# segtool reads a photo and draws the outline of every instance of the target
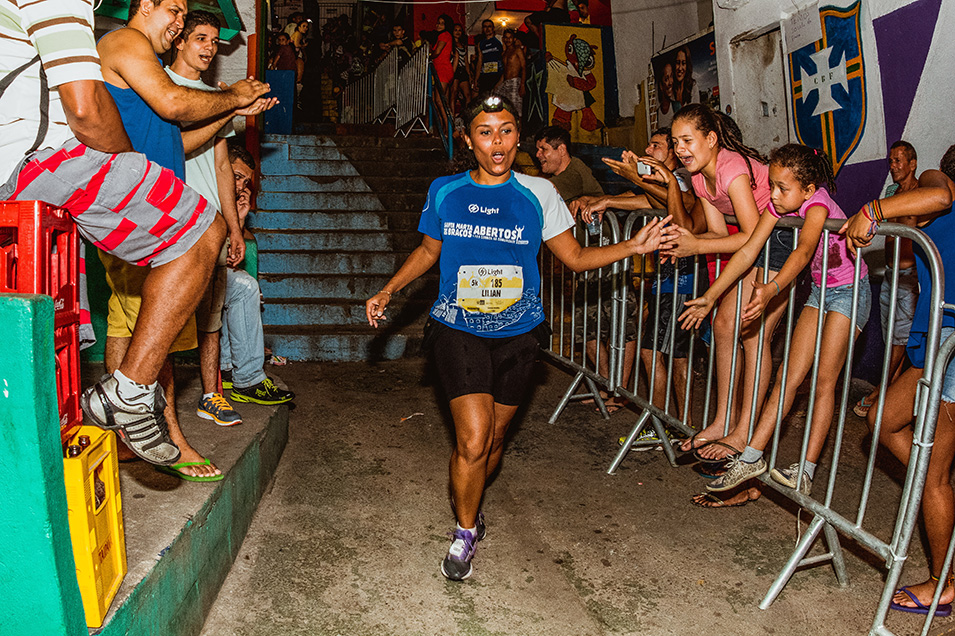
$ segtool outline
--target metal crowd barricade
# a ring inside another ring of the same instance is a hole
[[[605,419],[610,417],[598,387],[611,394],[614,390],[612,369],[601,374],[599,370],[601,366],[618,363],[619,356],[601,350],[600,343],[605,341],[612,344],[612,329],[620,320],[612,315],[618,309],[618,305],[607,291],[608,286],[615,291],[623,289],[625,261],[592,273],[573,274],[550,251],[542,250],[540,267],[546,316],[552,332],[551,346],[543,351],[547,359],[573,373],[573,378],[549,421],[553,424],[571,401],[593,399]],[[595,236],[590,235],[584,224],[579,223],[576,229],[578,238],[584,245],[601,244],[605,241],[616,243],[620,241],[620,226],[614,214],[607,213]],[[593,355],[587,354],[587,343],[596,342]],[[581,384],[585,384],[586,392],[576,393]],[[601,310],[609,306],[611,313],[609,317]],[[588,312],[588,307],[596,307],[597,311]]]
[[[791,285],[785,315],[776,329],[776,337],[784,337],[780,394],[773,435],[764,453],[769,469],[758,479],[814,516],[810,524],[759,606],[766,610],[799,567],[831,562],[838,582],[843,586],[849,583],[838,535],[843,534],[885,560],[889,572],[870,634],[881,636],[894,634],[883,624],[915,529],[930,456],[945,369],[955,347],[955,337],[949,339],[940,354],[939,345],[944,277],[937,249],[922,231],[902,225],[884,222],[877,233],[911,240],[925,252],[932,281],[931,309],[925,366],[916,400],[914,439],[908,468],[891,536],[886,539],[866,524],[883,413],[891,347],[886,346],[879,397],[864,476],[854,509],[844,512],[834,507],[850,392],[851,371],[856,338],[850,338],[842,372],[841,398],[835,402],[832,453],[824,492],[809,496],[775,482],[768,474],[777,465],[791,340],[796,318],[796,284]],[[577,278],[567,279],[564,269],[550,257],[550,268],[542,256],[545,302],[554,332],[547,357],[575,374],[551,418],[553,423],[571,400],[593,398],[607,417],[598,389],[633,402],[641,412],[607,472],[614,473],[649,423],[659,439],[642,443],[662,446],[670,463],[675,465],[675,454],[666,429],[692,434],[693,372],[694,348],[700,345],[695,336],[689,339],[682,414],[671,411],[675,354],[674,338],[678,324],[679,263],[673,269],[672,310],[665,328],[670,331],[665,380],[656,377],[658,341],[661,325],[661,268],[654,268],[658,293],[648,299],[643,279],[633,300],[628,300],[630,258],[612,265],[612,293],[600,289],[596,299],[598,306],[610,302],[611,340],[605,374],[600,373],[599,347],[595,359],[588,356],[581,342],[598,337],[601,329],[592,330],[578,317],[581,300]],[[809,404],[799,451],[798,476],[803,477],[818,382],[824,311],[820,311],[815,329],[814,362],[807,377],[810,383]],[[643,346],[643,331],[652,328],[650,369],[641,385],[641,363],[634,360],[632,381],[623,377],[627,320],[635,320],[637,347]],[[613,215],[606,215],[610,241],[628,240],[650,217],[662,215],[661,211],[631,212],[621,232]],[[709,424],[714,378],[714,346],[707,355],[702,424]],[[894,331],[900,241],[896,241],[891,285],[887,333]],[[734,347],[729,372],[729,396],[724,433],[729,429],[731,406],[735,403],[739,345]],[[768,386],[751,391],[747,438],[751,438]],[[849,324],[854,326],[858,315],[860,286],[869,280],[859,281],[862,258],[856,259]],[[736,298],[727,298],[724,307],[736,312],[733,331],[739,341],[742,281],[736,284]],[[777,228],[791,228],[794,247],[804,221],[789,216],[778,221]],[[771,351],[764,350],[765,314],[759,324],[756,368]],[[805,556],[821,533],[829,549],[822,555]],[[842,227],[841,220],[827,220],[821,240],[825,242]],[[828,280],[829,250],[822,251],[822,281]],[[662,404],[651,399],[660,381],[666,386]],[[764,268],[763,284],[768,281],[766,249],[756,263]],[[706,276],[700,259],[695,259],[694,276]],[[825,307],[826,285],[820,287],[820,307]],[[955,537],[947,555],[948,568],[955,552]],[[821,475],[817,475],[817,488],[822,485]],[[575,393],[583,383],[587,391]],[[716,259],[717,274],[722,264]]]
[[[428,47],[422,46],[415,51],[398,73],[396,101],[396,137],[399,133],[406,137],[413,131],[418,130],[428,133],[428,99],[431,89],[429,67],[429,52]]]
[[[399,63],[399,50],[393,47],[375,69],[374,74],[374,92],[373,96],[374,110],[374,123],[381,123],[396,115],[396,110]]]
[[[341,96],[341,122],[351,124],[379,123],[395,115],[398,75],[398,49],[392,49],[375,69],[345,86]]]

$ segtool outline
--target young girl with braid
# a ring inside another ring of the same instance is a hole
[[[693,188],[703,207],[708,229],[704,234],[694,235],[683,229],[666,254],[677,257],[705,254],[734,253],[749,241],[763,210],[767,209],[771,198],[765,157],[743,144],[735,127],[729,125],[722,115],[706,105],[690,104],[679,111],[673,120],[672,131],[675,153],[692,175]],[[737,370],[742,366],[741,401],[734,404],[729,395],[731,360],[737,345],[735,326],[736,294],[726,294],[718,300],[720,308],[713,320],[713,344],[716,356],[717,404],[715,417],[698,433],[683,444],[682,451],[695,451],[702,460],[718,460],[739,452],[746,444],[754,390],[760,380],[755,402],[761,405],[771,371],[770,341],[775,328],[784,312],[787,301],[785,294],[773,298],[766,307],[761,366],[757,370],[757,355],[760,343],[758,322],[743,325],[741,331],[743,349]],[[769,279],[773,278],[792,250],[792,241],[786,233],[774,230],[769,240]],[[749,302],[755,280],[762,281],[765,262],[761,257],[756,267],[748,267],[742,275],[742,307]],[[725,220],[734,215],[740,230],[732,234]],[[724,426],[729,412],[731,426],[724,438]]]
[[[845,219],[846,215],[830,196],[829,191],[835,191],[834,178],[828,157],[821,151],[797,144],[789,144],[772,152],[769,168],[771,201],[746,244],[735,253],[713,286],[701,297],[686,303],[689,308],[681,316],[684,328],[691,328],[701,323],[721,294],[753,265],[782,215],[797,215],[805,220],[795,249],[774,278],[764,285],[758,278],[752,282],[753,294],[741,317],[746,322],[756,320],[777,297],[786,295],[786,289],[809,263],[813,282],[808,300],[795,325],[789,359],[781,417],[785,417],[791,408],[798,388],[816,362],[815,338],[820,310],[823,314],[822,341],[819,351],[817,385],[803,475],[799,478],[799,461],[784,469],[774,469],[770,475],[775,481],[808,495],[833,416],[837,381],[846,359],[849,343],[860,334],[869,316],[871,293],[865,264],[861,263],[858,282],[855,273],[855,257],[848,251],[845,237],[835,233],[822,242],[824,223],[829,219]],[[775,429],[784,370],[780,366],[774,387],[762,410],[752,438],[738,458],[732,460],[726,473],[706,486],[709,492],[723,492],[765,472],[768,466],[761,456]],[[721,500],[705,493],[695,497],[694,502],[703,505]],[[858,284],[855,324],[851,325],[853,288]],[[827,266],[823,272],[823,257],[828,251]],[[826,297],[821,304],[823,286]],[[748,494],[746,501],[756,498]]]

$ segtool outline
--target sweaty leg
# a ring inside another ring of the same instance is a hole
[[[133,381],[148,385],[155,381],[172,342],[196,307],[211,277],[211,272],[225,237],[225,222],[218,215],[212,225],[186,253],[170,262],[152,269],[146,278],[142,288],[142,305],[135,330],[128,349],[119,369]]]
[[[455,431],[456,441],[450,462],[451,491],[458,524],[464,528],[473,528],[480,505],[486,479],[490,471],[489,459],[495,432],[495,405],[489,393],[463,395],[451,400],[450,405]],[[500,461],[500,449],[496,462]]]

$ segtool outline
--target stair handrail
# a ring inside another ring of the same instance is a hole
[[[429,64],[431,84],[435,87],[430,93],[431,121],[440,138],[449,159],[453,158],[453,115],[443,93],[440,89],[440,85],[433,64]]]

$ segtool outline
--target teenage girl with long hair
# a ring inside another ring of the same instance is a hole
[[[763,214],[747,243],[735,253],[712,287],[701,297],[685,303],[688,307],[681,317],[684,328],[691,328],[700,324],[721,295],[756,261],[780,218],[785,215],[797,215],[805,220],[796,248],[773,279],[764,285],[758,277],[752,282],[753,294],[743,311],[742,319],[747,322],[757,319],[777,296],[785,296],[789,286],[809,263],[813,282],[810,294],[794,328],[780,417],[784,418],[790,411],[798,389],[816,361],[815,338],[820,310],[823,314],[822,340],[819,354],[817,383],[803,476],[798,475],[799,461],[786,468],[773,470],[771,476],[777,482],[809,495],[817,463],[828,434],[834,410],[837,380],[844,365],[849,345],[861,332],[869,316],[871,293],[865,264],[861,263],[858,282],[855,275],[855,258],[850,254],[844,237],[834,233],[822,242],[824,223],[829,219],[845,219],[846,215],[830,196],[835,187],[830,160],[821,151],[798,144],[790,144],[773,151],[768,168],[772,199],[768,211]],[[752,437],[738,458],[731,461],[726,473],[707,486],[709,492],[726,492],[767,471],[763,453],[775,430],[784,370],[780,366],[773,390],[765,402]],[[752,487],[727,502],[707,493],[694,497],[694,502],[702,506],[741,505],[759,497],[758,488]],[[853,288],[858,284],[858,297],[855,325],[851,324]],[[823,257],[827,253],[827,269],[823,280]],[[823,285],[825,289],[824,306],[820,302]]]
[[[678,257],[706,254],[734,253],[747,243],[770,199],[767,162],[759,152],[743,144],[733,126],[728,125],[722,116],[707,105],[691,104],[682,108],[674,118],[672,129],[675,153],[692,175],[693,188],[703,207],[708,229],[704,234],[694,235],[684,229],[666,254]],[[733,353],[737,350],[736,317],[736,294],[730,292],[718,300],[719,307],[712,324],[716,360],[717,394],[715,417],[702,430],[684,443],[681,450],[695,451],[702,460],[719,460],[738,453],[745,445],[755,390],[757,404],[761,404],[768,384],[771,368],[770,344],[774,330],[784,312],[788,299],[783,295],[777,296],[766,306],[761,365],[757,370],[757,359],[760,343],[758,322],[742,325],[740,336],[743,347],[736,371],[743,370],[736,387],[741,386],[741,401],[732,400],[729,394]],[[769,238],[769,279],[773,278],[783,265],[792,249],[791,238],[777,229]],[[760,260],[742,275],[741,306],[747,305],[752,295],[754,281],[763,279],[764,259]],[[740,229],[738,233],[731,233],[725,221],[734,215]],[[729,429],[724,438],[724,428],[728,421]]]

